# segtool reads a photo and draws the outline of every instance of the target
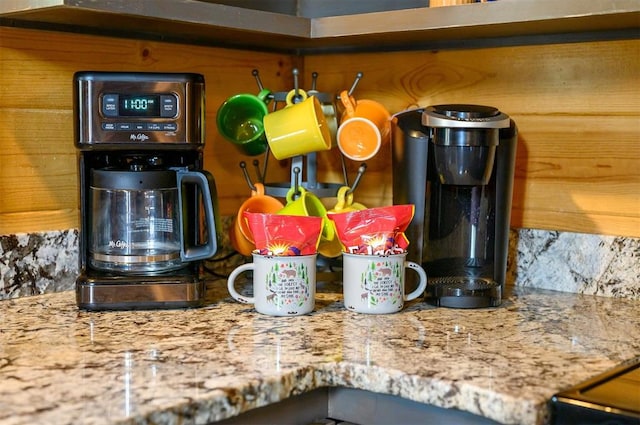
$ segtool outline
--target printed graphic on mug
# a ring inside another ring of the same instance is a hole
[[[294,310],[304,305],[308,302],[311,296],[311,284],[308,267],[305,263],[289,261],[275,262],[266,274],[265,279],[263,283],[266,289],[266,302],[279,309],[286,308],[291,309],[290,314],[294,313]]]
[[[343,253],[343,288],[344,304],[346,309],[360,313],[377,314],[395,313],[402,310],[404,302],[414,300],[423,293],[426,288],[427,282],[426,272],[416,263],[405,260],[407,254],[406,253],[381,256]],[[420,279],[417,289],[408,294],[404,293],[405,274],[407,269],[412,270],[418,274]]]
[[[404,269],[403,265],[396,261],[391,262],[383,257],[378,260],[369,260],[366,269],[360,274],[361,301],[366,303],[370,306],[375,306],[381,303],[396,305],[399,311],[403,305],[402,299],[403,289],[401,283],[403,279]],[[356,309],[352,306],[347,306],[348,309]]]

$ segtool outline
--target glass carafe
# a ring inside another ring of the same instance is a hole
[[[89,247],[89,265],[95,269],[119,273],[143,274],[164,272],[178,269],[184,266],[186,262],[205,259],[215,254],[217,248],[210,182],[204,172],[194,172],[181,169],[144,171],[91,170],[89,204],[91,209]],[[184,232],[185,220],[197,220],[198,214],[194,211],[184,209],[182,188],[186,184],[195,184],[201,193],[208,240],[204,244],[192,247],[186,245]]]

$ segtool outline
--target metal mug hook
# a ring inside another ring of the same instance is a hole
[[[362,163],[358,169],[358,172],[355,179],[353,184],[347,192],[346,194],[349,195],[353,193],[355,191],[359,184],[363,175],[365,172],[367,167],[366,163]]]
[[[240,161],[239,165],[243,173],[245,180],[252,191],[256,191],[256,187],[253,183],[250,177],[246,168],[246,164],[245,161]]]
[[[351,87],[348,92],[348,95],[351,96],[355,90],[360,80],[363,76],[363,74],[362,72],[358,72],[356,75],[356,77]]]
[[[264,88],[260,78],[258,69],[253,69],[252,71],[252,75],[253,75],[255,79],[259,89],[259,91],[262,91]]]
[[[301,171],[302,170],[298,167],[294,167],[293,170],[294,175],[293,190],[292,198],[295,199],[301,195],[301,193],[299,183],[299,179]]]
[[[263,175],[261,170],[259,161],[256,159],[253,160],[253,165],[259,182],[264,184],[264,180]]]

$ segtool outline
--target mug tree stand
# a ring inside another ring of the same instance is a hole
[[[342,175],[342,182],[319,182],[317,174],[317,153],[313,152],[306,155],[297,156],[290,159],[290,182],[266,182],[270,152],[268,148],[264,155],[264,163],[261,168],[258,160],[253,161],[258,181],[264,185],[265,193],[273,197],[285,198],[290,189],[294,188],[294,200],[301,187],[321,198],[328,198],[335,197],[339,189],[344,186],[349,187],[348,194],[352,193],[356,190],[367,167],[364,162],[359,166],[355,179],[350,183],[344,156],[340,152],[340,160]],[[341,256],[336,258],[326,258],[319,254],[318,259],[318,281],[340,281],[342,277],[335,274],[341,270]],[[305,94],[316,96],[323,106],[330,106],[335,111],[337,95],[316,91],[318,73],[313,72],[311,88]],[[298,69],[293,69],[294,84],[292,102],[297,103],[307,98],[302,94],[298,84]],[[275,92],[269,95],[274,102],[273,110],[277,110],[279,103],[286,104],[287,96],[291,96],[291,91]],[[255,191],[255,186],[247,170],[247,165],[243,160],[239,165],[250,189]],[[252,72],[260,91],[265,89],[255,68]],[[348,93],[352,94],[363,74],[359,71]]]

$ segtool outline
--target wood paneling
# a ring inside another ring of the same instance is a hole
[[[492,105],[509,114],[519,126],[519,139],[512,225],[516,227],[539,228],[640,237],[640,85],[638,81],[640,66],[640,40],[632,40],[466,50],[349,55],[309,56],[305,58],[306,72],[318,71],[322,81],[333,87],[349,87],[352,76],[358,71],[365,73],[355,92],[356,97],[378,99],[394,113],[416,105],[423,106],[445,103],[471,103]],[[369,204],[385,204],[391,202],[391,177],[390,162],[377,159],[363,181],[363,193],[358,192],[357,197],[364,196]]]
[[[242,159],[250,163],[254,158],[244,157],[218,135],[215,124],[216,109],[229,95],[241,92],[258,92],[251,70],[258,68],[264,85],[275,90],[283,90],[292,86],[292,69],[295,61],[291,56],[101,37],[0,27],[0,186],[0,234],[78,227],[76,153],[73,137],[72,104],[72,74],[78,70],[196,72],[205,75],[207,104],[205,163],[216,179],[222,215],[232,214],[250,192],[238,165]],[[270,163],[270,176],[277,180],[288,176],[286,165],[272,159]]]
[[[378,99],[393,113],[411,106],[458,102],[486,104],[500,108],[515,120],[520,130],[513,215],[513,226],[620,235],[640,236],[640,87],[638,80],[640,65],[640,41],[632,40],[466,50],[321,55],[298,58],[270,53],[251,52],[0,27],[0,234],[77,227],[77,193],[75,149],[73,145],[71,81],[73,72],[80,70],[185,71],[205,74],[207,94],[205,165],[216,177],[222,215],[231,215],[249,193],[237,163],[242,159],[250,164],[254,158],[241,156],[216,133],[215,116],[218,106],[231,94],[258,90],[250,71],[258,67],[264,86],[280,92],[292,88],[291,68],[298,66],[308,83],[311,71],[319,72],[318,90],[336,92],[350,87],[357,72],[365,73],[355,92],[356,97]],[[355,199],[369,206],[387,205],[392,201],[390,147],[386,145],[381,153],[370,162]],[[319,155],[319,179],[336,183],[342,177],[337,154],[333,150]],[[288,180],[288,161],[279,161],[269,160],[268,181]],[[347,162],[351,180],[359,164]]]

